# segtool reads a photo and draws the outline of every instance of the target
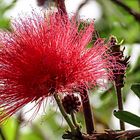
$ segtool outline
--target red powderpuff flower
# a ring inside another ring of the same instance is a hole
[[[27,16],[14,21],[12,28],[12,32],[1,32],[0,35],[0,108],[2,113],[0,115],[0,122],[4,121],[7,118],[12,115],[28,103],[31,102],[36,101],[36,106],[40,106],[40,105],[46,97],[51,96],[54,92],[61,93],[66,92],[70,92],[74,89],[78,88],[80,85],[88,87],[92,87],[96,86],[99,79],[113,79],[113,74],[111,68],[117,68],[122,67],[121,65],[116,63],[116,58],[107,53],[106,53],[108,49],[103,40],[99,38],[92,46],[91,48],[87,48],[92,39],[94,31],[93,21],[89,24],[85,24],[84,29],[79,29],[79,25],[80,21],[78,23],[73,16],[70,21],[67,16],[57,13],[52,13],[48,16],[43,13],[37,14],[33,12],[32,16]]]

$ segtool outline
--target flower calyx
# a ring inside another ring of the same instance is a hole
[[[124,57],[124,53],[125,47],[121,50],[120,48],[123,41],[123,39],[119,44],[117,38],[115,36],[111,36],[109,40],[109,47],[111,52],[111,56],[112,55],[116,57],[116,63],[119,63],[121,65],[120,69],[113,69],[113,73],[114,77],[115,85],[120,87],[120,88],[124,87],[124,81],[126,70],[127,66],[128,67],[130,56],[126,57]]]

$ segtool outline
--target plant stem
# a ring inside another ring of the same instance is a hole
[[[121,112],[123,109],[123,102],[121,90],[121,87],[116,85],[115,83],[115,87],[117,95],[118,107],[118,108]],[[125,126],[124,122],[120,120],[120,128],[121,130],[125,130]]]
[[[94,124],[93,120],[92,113],[90,105],[90,103],[87,90],[85,89],[83,89],[83,95],[81,95],[83,110],[84,116],[86,125],[86,129],[88,134],[92,134],[94,131]]]
[[[56,102],[59,108],[61,113],[68,124],[72,132],[75,132],[75,128],[73,124],[72,123],[72,122],[69,117],[65,111],[60,99],[58,95],[57,94],[56,92],[54,95],[54,97]]]
[[[79,126],[77,122],[76,117],[73,111],[71,112],[71,116],[73,123],[76,127],[77,128],[79,128]]]

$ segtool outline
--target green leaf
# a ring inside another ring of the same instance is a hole
[[[133,84],[131,87],[131,89],[140,99],[140,83],[135,83],[137,84]]]
[[[140,127],[140,117],[127,111],[114,111],[114,113],[115,117],[116,117],[121,120],[128,123],[137,127]]]

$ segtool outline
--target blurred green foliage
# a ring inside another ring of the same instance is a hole
[[[5,122],[1,127],[2,131],[5,135],[6,140],[14,140],[15,139],[16,131],[17,121],[18,120],[11,118]]]
[[[16,2],[16,0],[14,0],[9,4],[7,4],[4,0],[0,0],[0,28],[4,28],[2,29],[7,28],[5,29],[10,29],[10,21],[6,16],[5,18],[5,13],[13,7]]]
[[[125,43],[133,44],[134,43],[140,43],[140,25],[139,23],[135,21],[134,17],[127,12],[121,7],[120,7],[109,0],[97,0],[97,1],[100,5],[102,9],[102,16],[100,20],[99,21],[98,20],[96,24],[97,32],[98,30],[101,36],[101,37],[105,37],[105,38],[110,35],[114,35],[121,40],[123,38],[125,41]],[[124,2],[132,8],[140,13],[139,0],[126,0],[122,2]]]
[[[96,0],[101,7],[102,12],[102,16],[99,21],[95,22],[96,29],[99,33],[101,37],[106,38],[110,36],[110,35],[114,35],[120,40],[124,39],[126,44],[132,45],[136,43],[140,43],[140,23],[137,22],[132,15],[131,15],[122,8],[117,5],[109,0]],[[60,113],[52,109],[51,110],[52,106],[50,106],[46,114],[47,115],[42,116],[39,120],[32,123],[28,126],[22,126],[27,128],[27,131],[23,131],[19,128],[18,124],[18,120],[14,118],[10,118],[5,124],[1,126],[2,131],[6,139],[7,140],[60,140],[64,130],[68,130],[68,126],[64,125],[63,120]],[[92,91],[91,98],[91,103],[93,98],[98,99],[98,105],[92,106],[94,112],[95,120],[97,127],[100,125],[99,130],[110,128],[113,124],[111,120],[113,110],[117,107],[117,100],[114,89],[111,85],[108,90],[97,93],[97,90]],[[140,83],[140,55],[137,60],[135,65],[130,65],[128,70],[126,76],[125,86],[123,90],[124,95],[124,99],[127,100],[127,96],[130,90],[130,86],[134,83]],[[17,0],[12,1],[11,4],[6,4],[5,0],[0,0],[0,28],[5,29],[10,29],[10,20],[4,14],[13,7]],[[124,3],[130,7],[140,13],[140,0],[123,0]],[[77,115],[78,121],[83,125],[84,125],[82,112],[79,112]],[[131,46],[128,50],[129,54],[134,50]],[[84,130],[86,128],[81,128]],[[17,137],[18,134],[18,139]]]

